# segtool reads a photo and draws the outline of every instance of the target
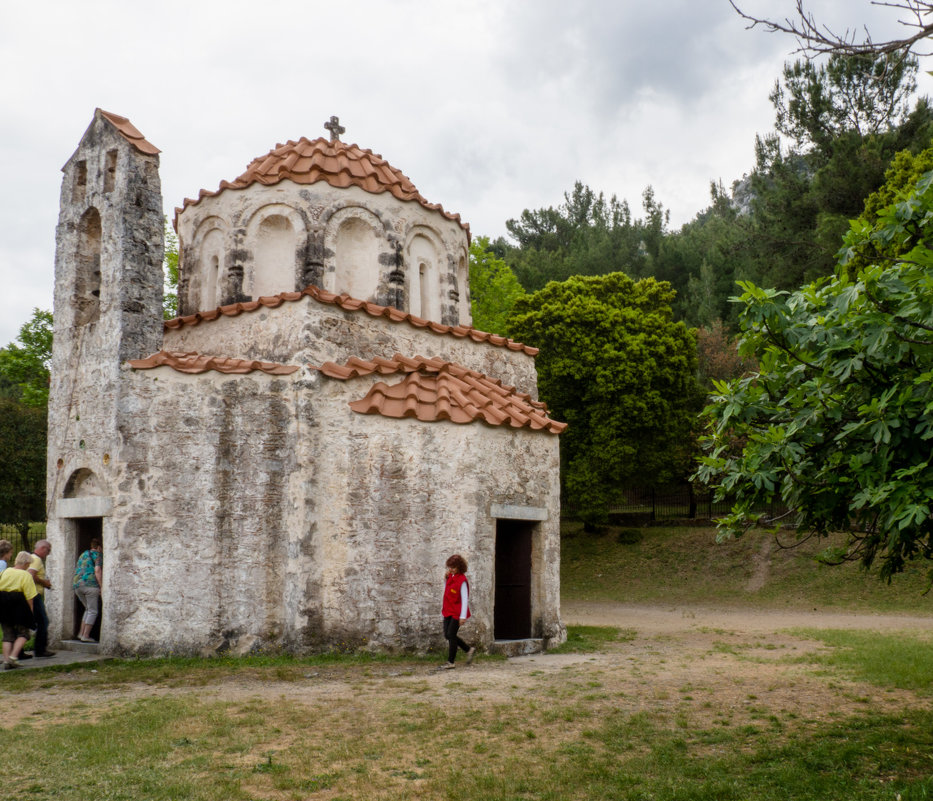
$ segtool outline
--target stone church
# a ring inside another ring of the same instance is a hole
[[[72,639],[82,612],[69,587],[76,558],[99,535],[105,555],[99,651],[110,654],[202,654],[280,650],[300,653],[323,647],[423,650],[442,643],[440,607],[445,559],[457,551],[469,559],[473,616],[464,635],[486,648],[517,652],[546,648],[565,639],[559,601],[559,424],[537,399],[535,349],[471,327],[468,279],[469,228],[457,216],[426,200],[407,177],[374,152],[340,140],[343,130],[332,117],[329,137],[286,142],[251,162],[241,176],[184,202],[174,217],[180,247],[177,319],[163,320],[163,223],[158,150],[125,118],[99,109],[65,167],[56,242],[54,333],[48,456],[49,609],[52,641]]]

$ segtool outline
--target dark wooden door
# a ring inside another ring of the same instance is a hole
[[[91,539],[96,538],[102,540],[102,518],[74,518],[77,542],[76,556],[78,557],[90,547]],[[75,597],[74,606],[74,631],[75,637],[79,630],[84,611],[82,604]],[[103,605],[101,601],[99,608],[99,614],[91,632],[91,637],[99,641]],[[71,576],[69,576],[67,591],[71,592]]]
[[[531,559],[533,523],[513,520],[496,520],[496,531],[494,635],[496,640],[511,639],[531,638]]]

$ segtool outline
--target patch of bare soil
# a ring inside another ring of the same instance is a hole
[[[870,630],[920,630],[933,631],[933,617],[883,614],[824,612],[815,608],[811,611],[757,610],[716,609],[672,604],[668,606],[651,606],[594,602],[573,602],[562,604],[562,618],[567,625],[593,625],[631,628],[648,635],[700,630],[704,628],[714,628],[749,634],[771,633],[787,629],[804,628]]]
[[[18,695],[18,703],[8,706],[2,726],[11,726],[37,709],[63,711],[81,704],[97,711],[140,698],[190,694],[200,700],[234,702],[284,697],[292,704],[312,708],[344,703],[365,707],[368,700],[385,699],[388,695],[494,706],[522,697],[586,697],[589,702],[624,711],[644,711],[696,726],[758,724],[772,720],[807,722],[825,720],[862,710],[895,711],[916,702],[911,693],[883,691],[820,674],[802,657],[824,646],[787,630],[802,628],[933,631],[933,618],[810,612],[746,611],[575,602],[565,605],[563,615],[568,624],[614,626],[627,632],[627,637],[597,654],[542,654],[501,661],[481,661],[469,667],[459,663],[455,671],[440,671],[428,666],[384,665],[310,668],[298,681],[279,681],[232,673],[220,683],[206,687],[170,687],[139,684],[106,689],[71,686],[67,674],[55,676],[54,685]]]
[[[754,571],[744,589],[748,592],[756,592],[762,589],[767,582],[770,573],[771,559],[771,554],[773,538],[767,537],[762,539],[762,544],[760,549],[754,560]]]

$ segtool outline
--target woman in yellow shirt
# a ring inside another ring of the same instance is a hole
[[[18,667],[19,656],[28,638],[30,629],[34,627],[33,608],[33,600],[37,593],[36,587],[28,568],[32,560],[31,554],[22,550],[17,556],[13,566],[0,573],[0,626],[2,626],[2,671]]]

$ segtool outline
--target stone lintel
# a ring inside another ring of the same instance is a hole
[[[112,508],[112,502],[110,498],[104,497],[86,497],[82,498],[69,498],[59,499],[56,505],[55,513],[58,518],[79,518],[108,516]]]
[[[543,521],[548,519],[548,512],[546,508],[542,507],[523,506],[513,505],[492,504],[490,508],[490,516],[494,518],[503,519],[526,520]]]

